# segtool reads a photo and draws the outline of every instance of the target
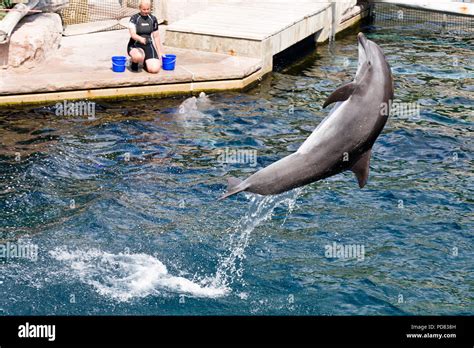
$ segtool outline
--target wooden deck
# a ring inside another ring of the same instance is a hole
[[[330,4],[314,2],[292,2],[288,1],[283,3],[259,3],[229,4],[215,5],[182,20],[174,23],[168,27],[168,31],[182,32],[234,38],[257,40],[263,40],[275,35],[308,18],[324,11],[330,6]]]
[[[223,53],[231,55],[252,57],[261,59],[263,63],[263,69],[266,73],[272,70],[273,56],[281,52],[308,37],[313,35],[315,42],[326,41],[331,34],[341,30],[339,23],[344,14],[354,7],[355,1],[343,1],[332,4],[328,1],[306,0],[271,0],[269,1],[255,1],[237,2],[210,6],[190,16],[169,25],[166,31],[166,44],[175,47],[189,48],[203,51]]]
[[[252,2],[223,4],[211,6],[193,15],[172,24],[167,28],[166,39],[168,45],[176,47],[186,47],[198,50],[223,53],[231,55],[252,57],[261,59],[263,63],[263,70],[267,72],[271,71],[273,66],[273,56],[309,36],[329,29],[328,23],[331,23],[331,5],[327,3],[316,2],[311,0],[303,0],[295,2],[288,0],[281,0],[277,2]]]

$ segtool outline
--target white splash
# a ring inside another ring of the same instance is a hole
[[[283,194],[271,196],[260,196],[246,193],[250,200],[250,205],[247,214],[237,223],[235,228],[231,229],[230,239],[228,248],[229,254],[221,258],[215,277],[212,279],[208,280],[209,284],[215,287],[219,287],[230,288],[231,282],[242,278],[244,268],[242,263],[245,258],[245,251],[249,243],[251,233],[255,230],[255,228],[263,222],[271,218],[275,208],[283,204],[287,204],[290,214],[296,206],[296,201],[299,195],[303,192],[303,188],[299,188]]]
[[[57,248],[49,253],[53,258],[64,263],[69,266],[67,273],[94,288],[99,294],[120,301],[128,301],[134,298],[141,298],[166,291],[195,297],[210,298],[216,298],[228,295],[231,291],[230,285],[234,282],[241,280],[244,268],[245,251],[249,243],[251,234],[258,225],[271,218],[275,208],[283,204],[287,205],[290,213],[295,208],[296,200],[303,190],[297,189],[281,195],[263,197],[251,194],[247,194],[250,200],[248,211],[236,224],[230,231],[230,239],[227,246],[228,254],[220,258],[215,276],[192,281],[183,277],[169,274],[166,266],[157,258],[147,254],[129,254],[125,253],[113,254],[98,249],[82,250],[69,250],[63,247]],[[242,292],[239,296],[247,298],[248,294]]]
[[[100,294],[121,301],[128,301],[137,297],[144,297],[164,291],[190,295],[188,296],[214,298],[226,295],[229,290],[224,287],[218,287],[206,286],[182,277],[170,275],[165,265],[153,256],[145,254],[112,254],[96,249],[86,251],[78,250],[70,251],[63,248],[57,248],[49,253],[54,259],[66,263],[72,270],[71,274],[92,287]]]

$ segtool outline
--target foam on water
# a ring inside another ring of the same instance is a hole
[[[76,250],[71,251],[64,248],[57,248],[49,253],[55,259],[65,263],[72,269],[73,273],[79,280],[93,287],[100,294],[121,301],[128,301],[134,298],[144,297],[164,291],[186,294],[191,296],[212,298],[224,296],[229,290],[223,287],[206,286],[182,277],[170,275],[165,265],[155,257],[145,254],[114,254],[95,249],[86,251]]]
[[[230,284],[241,280],[244,268],[242,263],[245,258],[245,251],[249,243],[251,233],[261,223],[271,218],[275,208],[283,204],[287,204],[290,212],[295,208],[296,199],[303,189],[298,189],[282,195],[262,197],[248,194],[250,201],[248,212],[242,217],[231,231],[230,238],[227,246],[228,254],[220,258],[217,270],[215,275],[192,281],[186,278],[169,274],[166,266],[156,257],[146,254],[127,254],[123,253],[115,254],[96,249],[84,250],[69,250],[65,247],[57,248],[49,253],[51,257],[66,264],[73,272],[72,274],[82,282],[91,286],[101,295],[120,301],[128,301],[134,298],[141,298],[150,295],[158,295],[164,292],[184,294],[195,297],[214,298],[225,296],[231,292]]]

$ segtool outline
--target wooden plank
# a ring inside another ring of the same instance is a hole
[[[281,0],[277,3],[262,0],[251,3],[237,4],[220,4],[211,6],[186,18],[171,24],[167,29],[176,40],[175,44],[180,45],[179,40],[180,33],[192,35],[185,39],[192,40],[192,36],[196,34],[197,49],[201,44],[203,49],[220,50],[219,38],[226,39],[248,40],[264,42],[270,38],[273,55],[321,29],[320,25],[321,13],[325,11],[330,7],[330,3],[323,3],[310,0],[304,3],[300,2],[296,3],[289,0]],[[225,52],[232,48],[232,44],[224,47]],[[212,41],[212,48],[207,46]]]
[[[282,27],[280,24],[274,23],[270,23],[266,26],[262,25],[258,26],[248,22],[242,21],[238,23],[229,23],[228,21],[224,21],[216,23],[210,23],[206,21],[201,22],[191,23],[189,25],[177,27],[173,26],[168,28],[169,30],[176,31],[183,31],[199,27],[204,28],[212,28],[221,29],[225,31],[229,29],[232,30],[238,30],[260,32],[275,32],[279,31]]]
[[[231,13],[223,12],[206,12],[191,16],[175,23],[171,24],[172,27],[178,27],[190,25],[196,23],[208,22],[209,23],[219,23],[225,21],[232,21],[229,23],[235,23],[241,21],[245,21],[249,23],[253,23],[257,26],[262,23],[280,22],[284,25],[290,23],[302,20],[310,15],[306,14],[294,13],[290,11],[283,13],[283,12],[276,14],[266,13],[262,11],[255,13],[251,13],[235,12]]]
[[[255,3],[253,4],[241,4],[237,5],[225,4],[212,6],[189,17],[175,23],[169,26],[168,30],[178,32],[187,32],[197,34],[240,38],[264,39],[283,31],[308,17],[313,13],[318,13],[326,8],[328,4],[313,4],[309,3],[299,7],[295,7],[292,3],[279,3],[263,4]]]
[[[216,30],[215,31],[211,30],[201,30],[203,31],[197,30],[189,30],[187,31],[178,31],[178,33],[182,32],[183,34],[187,33],[208,36],[225,37],[229,38],[242,39],[247,39],[252,40],[261,41],[265,39],[265,36],[261,35],[262,34],[248,33],[231,33],[233,32],[226,33],[222,33],[222,31]]]

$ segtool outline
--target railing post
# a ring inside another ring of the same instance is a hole
[[[337,18],[336,7],[336,3],[334,0],[332,1],[331,2],[331,17],[332,15],[331,24],[330,35],[329,40],[330,42],[334,42],[335,41],[337,26]]]

